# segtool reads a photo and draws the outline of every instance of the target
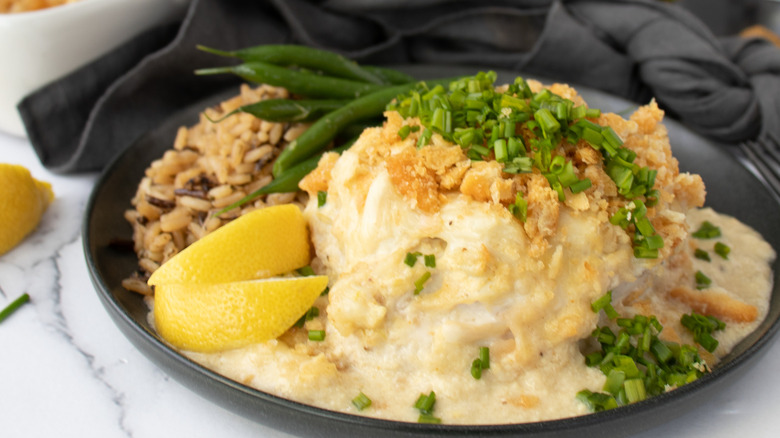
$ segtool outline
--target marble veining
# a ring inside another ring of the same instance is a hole
[[[102,306],[91,284],[84,259],[80,230],[83,211],[97,175],[59,176],[42,169],[27,141],[0,133],[0,148],[4,153],[2,161],[21,164],[29,168],[35,176],[52,183],[57,197],[35,232],[19,246],[0,258],[0,308],[27,291],[32,300],[0,325],[0,436],[13,438],[44,437],[123,437],[146,438],[165,436],[255,438],[281,438],[290,436],[238,416],[202,398],[166,375],[131,345],[113,323]],[[780,423],[776,418],[780,403],[780,380],[777,369],[780,364],[780,341],[775,337],[761,359],[754,364],[747,374],[691,412],[662,426],[639,434],[641,438],[664,436],[714,438],[740,436],[766,438],[780,436]]]

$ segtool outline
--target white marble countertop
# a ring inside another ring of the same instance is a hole
[[[0,324],[0,437],[25,437],[128,437],[141,438],[171,436],[194,438],[219,436],[237,438],[285,437],[289,436],[233,414],[199,396],[169,377],[132,346],[118,330],[100,303],[88,276],[80,233],[83,211],[97,175],[61,176],[43,170],[27,140],[0,134],[0,161],[24,165],[38,178],[52,183],[56,197],[36,231],[12,251],[0,257],[0,309],[26,291],[32,300]],[[774,438],[780,436],[780,337],[775,337],[767,347],[766,353],[746,374],[687,414],[661,426],[644,432],[638,437]]]

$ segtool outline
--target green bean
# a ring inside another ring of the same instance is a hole
[[[393,85],[398,85],[415,81],[414,78],[400,71],[388,68],[375,66],[363,66],[362,68],[372,73],[382,79],[383,83]]]
[[[298,185],[302,179],[316,168],[322,156],[326,152],[322,152],[302,162],[295,165],[274,179],[268,184],[242,198],[218,211],[215,215],[217,217],[226,212],[239,207],[253,200],[262,195],[273,193],[280,193],[295,192],[299,190]],[[340,153],[352,146],[356,140],[355,138],[341,146],[330,151]]]
[[[345,127],[357,121],[377,116],[385,110],[387,104],[395,97],[416,87],[418,83],[410,83],[383,89],[357,99],[351,102],[343,107],[328,114],[317,121],[305,132],[299,137],[288,145],[277,158],[273,167],[273,175],[278,176],[294,165],[324,149],[331,140]],[[441,79],[427,82],[428,86],[434,86],[438,84],[447,85],[452,79]]]
[[[260,119],[275,122],[305,122],[315,120],[347,104],[349,100],[305,100],[283,99],[269,99],[239,107],[214,122],[218,122],[228,117],[237,113],[246,113],[251,114]]]
[[[366,128],[381,126],[384,121],[383,117],[376,117],[368,119],[359,121],[359,122],[346,126],[340,130],[336,138],[338,140],[339,138],[350,139],[359,137]]]
[[[271,85],[285,88],[292,93],[314,98],[351,99],[368,94],[387,87],[383,85],[372,84],[296,71],[262,62],[251,62],[234,66],[200,69],[194,72],[198,75],[205,75],[229,73],[235,74],[251,82]]]
[[[262,45],[231,51],[224,51],[198,45],[197,49],[221,56],[235,57],[247,62],[264,62],[287,67],[295,66],[319,71],[327,75],[364,82],[376,84],[386,84],[380,76],[369,70],[363,68],[356,63],[338,54],[305,46],[295,45]]]

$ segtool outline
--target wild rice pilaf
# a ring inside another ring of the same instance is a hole
[[[139,271],[122,282],[126,289],[147,295],[153,293],[146,282],[149,275],[163,263],[190,244],[242,214],[255,209],[277,204],[296,203],[303,207],[307,200],[305,192],[263,195],[241,209],[235,209],[216,217],[215,213],[269,183],[272,179],[271,170],[274,159],[284,147],[308,128],[308,124],[267,122],[245,113],[237,113],[214,124],[201,114],[199,123],[191,127],[180,127],[172,148],[148,167],[131,202],[134,208],[125,211],[125,218],[132,225],[134,248],[139,260]],[[263,85],[255,89],[243,84],[239,95],[205,111],[209,119],[218,120],[240,106],[271,98],[288,98],[288,92],[284,89]]]

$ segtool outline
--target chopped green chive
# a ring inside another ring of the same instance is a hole
[[[358,411],[362,411],[367,408],[371,406],[372,402],[370,398],[366,396],[363,392],[361,392],[351,401],[353,405]]]
[[[637,230],[645,237],[654,235],[655,230],[649,220],[645,217],[642,217],[635,220],[635,225]]]
[[[24,304],[28,302],[30,298],[27,293],[23,293],[22,295],[17,298],[4,308],[0,313],[0,323],[13,313],[20,307]]]
[[[324,330],[309,330],[308,333],[308,339],[312,341],[324,341],[326,334]]]
[[[646,399],[646,392],[643,380],[638,378],[636,379],[631,379],[625,381],[623,386],[626,394],[626,397],[629,403],[634,403]]]
[[[697,344],[698,343],[709,352],[714,352],[717,347],[720,343],[710,334],[706,333],[702,333],[696,340]]]
[[[489,347],[480,347],[479,352],[479,357],[473,360],[472,362],[470,371],[473,378],[477,380],[481,378],[483,370],[491,368],[490,367]]]
[[[442,420],[432,415],[436,400],[436,396],[434,391],[431,391],[428,395],[422,394],[420,395],[414,405],[414,408],[420,412],[418,419],[418,423],[440,424]]]
[[[617,338],[612,330],[608,327],[602,327],[593,331],[593,335],[601,345],[614,345]]]
[[[425,128],[422,133],[418,138],[417,147],[420,148],[428,144],[433,133],[431,129],[427,128]]]
[[[297,269],[297,273],[302,276],[311,276],[315,275],[315,271],[308,265]]]
[[[426,267],[432,268],[436,268],[436,258],[434,254],[423,255],[422,253],[418,252],[411,253],[407,253],[403,262],[410,267],[412,267],[416,264],[417,260],[420,256],[424,256],[424,263]]]
[[[534,113],[534,118],[539,124],[545,136],[550,135],[558,131],[561,125],[547,108],[542,108]]]
[[[423,275],[414,282],[415,288],[414,294],[417,295],[423,290],[425,284],[429,279],[431,277],[431,273],[427,270]]]
[[[410,267],[413,267],[416,263],[418,257],[423,254],[417,252],[413,252],[415,253],[407,253],[404,260],[404,263]]]
[[[605,314],[611,319],[614,319],[618,317],[618,315],[611,303],[612,297],[612,292],[610,289],[606,294],[602,296],[591,304],[591,307],[594,313],[598,313],[600,310],[604,310]]]
[[[658,258],[658,250],[654,249],[639,247],[634,247],[634,254],[635,258],[654,259]]]
[[[626,375],[624,371],[612,368],[609,372],[603,388],[606,391],[614,395],[618,395],[621,390],[626,379]]]
[[[471,365],[470,373],[474,379],[478,380],[481,378],[482,372],[482,368],[481,364],[480,359],[474,359],[474,360]]]
[[[488,148],[476,145],[472,145],[470,149],[470,151],[474,152],[475,153],[480,157],[485,157],[489,156],[490,152]]]
[[[593,121],[601,115],[601,111],[584,105],[577,106],[570,100],[554,94],[547,88],[533,94],[524,79],[519,77],[502,92],[495,91],[496,72],[488,71],[451,82],[448,89],[438,86],[430,89],[422,83],[417,89],[399,96],[386,108],[397,111],[405,118],[418,117],[424,127],[417,144],[419,148],[429,143],[433,132],[462,147],[468,158],[475,161],[493,159],[502,164],[504,173],[512,174],[529,173],[537,170],[548,179],[550,186],[557,194],[560,201],[565,201],[565,188],[576,194],[586,190],[592,186],[592,180],[578,178],[571,161],[558,152],[560,144],[575,144],[583,140],[602,153],[605,171],[617,185],[619,193],[627,199],[636,201],[643,199],[648,206],[656,205],[660,192],[654,188],[657,171],[635,164],[636,153],[625,147],[622,140],[613,129],[607,126],[603,127]],[[657,236],[647,220],[636,223],[630,215],[623,214],[613,222],[627,228],[631,225],[639,225],[641,238],[634,239],[635,257],[657,258],[664,240]],[[518,201],[508,208],[521,221],[525,222],[527,205]],[[406,127],[402,127],[398,136],[408,135]]]
[[[703,273],[701,271],[697,271],[695,274],[695,278],[696,286],[697,289],[704,289],[710,286],[711,284],[711,279]]]
[[[502,94],[500,102],[500,106],[503,108],[510,108],[522,112],[529,111],[530,108],[527,102],[523,99],[518,98],[507,94]]]
[[[577,395],[577,399],[584,403],[588,407],[591,412],[598,412],[616,408],[618,407],[617,401],[615,400],[614,396],[607,394],[597,393],[587,390],[581,390]]]
[[[649,220],[646,216],[647,210],[646,204],[638,199],[634,200],[613,214],[610,218],[610,222],[615,225],[618,225],[625,229],[630,225],[634,224],[636,231],[633,241],[634,245],[634,256],[637,258],[658,258],[658,249],[663,248],[664,244],[662,237],[656,234],[654,228]]]
[[[421,414],[418,418],[418,423],[431,424],[441,424],[442,420],[429,414]]]
[[[583,179],[578,181],[574,183],[569,187],[573,194],[574,193],[578,193],[583,191],[586,190],[592,186],[592,182],[589,178],[585,178]]]
[[[323,191],[318,191],[317,196],[318,203],[318,207],[321,207],[325,205],[327,201],[327,192]]]
[[[400,128],[398,132],[398,136],[403,140],[405,140],[411,132],[411,126],[409,125],[405,125]]]
[[[588,108],[586,111],[586,116],[584,117],[591,118],[596,118],[600,116],[602,112],[598,109],[592,108]]]
[[[705,251],[701,249],[697,248],[696,248],[694,252],[694,256],[695,258],[709,262],[711,261],[709,254]]]
[[[714,251],[720,256],[724,259],[728,260],[728,256],[730,252],[730,247],[720,242],[717,242],[714,247]]]
[[[433,410],[436,400],[436,396],[434,391],[432,391],[428,394],[420,394],[420,395],[414,405],[415,408],[419,410],[421,414],[432,414]]]
[[[487,347],[480,347],[479,354],[479,359],[481,363],[481,365],[483,369],[489,369],[490,367],[490,361],[489,348]]]
[[[584,127],[582,131],[582,138],[593,146],[600,147],[604,140],[602,133],[601,135],[601,130],[596,130],[590,127]]]
[[[432,128],[435,132],[440,132],[440,133],[445,131],[445,112],[443,108],[435,108],[433,112],[431,124]]]
[[[297,320],[294,326],[298,328],[303,328],[306,321],[310,321],[319,316],[319,308],[312,306],[302,317]]]
[[[694,341],[698,343],[709,352],[713,352],[717,347],[719,342],[712,337],[713,332],[725,329],[726,324],[713,316],[706,316],[694,312],[682,316],[680,321],[683,326],[690,330],[694,337]]]
[[[596,366],[597,365],[601,363],[603,359],[603,355],[599,352],[597,351],[595,352],[589,353],[589,354],[585,356],[586,360],[586,365],[590,367]]]
[[[497,162],[502,163],[506,162],[508,158],[507,142],[506,139],[501,138],[496,140],[494,144],[494,150],[495,158]]]
[[[520,157],[513,158],[511,162],[505,165],[504,172],[513,174],[524,173],[528,173],[532,172],[533,164],[533,160],[529,157],[524,156]]]
[[[505,121],[507,122],[502,122],[504,127],[503,132],[503,137],[508,139],[515,138],[516,132],[516,123],[512,121]]]
[[[585,357],[586,365],[593,367],[598,367],[606,377],[602,393],[595,393],[585,389],[576,395],[590,410],[595,412],[629,404],[666,392],[671,387],[675,387],[694,381],[708,371],[694,346],[662,341],[657,336],[664,328],[655,316],[636,315],[631,318],[619,317],[615,322],[619,330],[616,335],[608,326],[596,327],[591,335],[601,344],[601,350],[588,353]],[[697,341],[706,348],[716,341],[710,335],[711,331],[724,327],[723,323],[714,318],[694,314],[683,317],[681,321],[683,325],[692,327]],[[604,299],[598,305],[603,305],[608,300]],[[697,337],[695,333],[704,334]]]
[[[526,222],[527,218],[527,209],[528,205],[527,201],[523,197],[522,192],[517,192],[515,202],[507,206],[510,213],[514,215],[517,219],[524,223]]]
[[[616,150],[616,149],[623,147],[623,142],[620,138],[614,131],[611,127],[604,127],[601,132],[608,146]],[[630,160],[633,161],[633,158]],[[652,183],[649,184],[652,185]]]
[[[660,235],[654,234],[649,236],[643,236],[644,238],[640,245],[652,250],[654,249],[656,250],[661,248],[664,246],[663,239]]]
[[[719,237],[721,236],[721,232],[720,228],[714,225],[708,221],[704,221],[698,230],[692,233],[692,236],[699,239],[709,239]]]
[[[587,112],[587,107],[582,105],[573,108],[571,114],[571,118],[575,120],[577,119],[581,119],[585,117]]]
[[[579,180],[575,174],[573,168],[572,161],[567,161],[556,169],[552,169],[552,164],[551,167],[551,171],[556,174],[558,180],[563,187],[569,187],[573,184],[578,182]],[[558,156],[555,158],[563,158],[562,156]],[[556,160],[554,158],[553,162]]]
[[[616,184],[621,195],[628,195],[634,182],[634,176],[631,168],[616,165],[609,169],[608,167],[608,173],[611,178]]]
[[[650,351],[657,360],[659,364],[663,365],[669,362],[669,360],[673,358],[673,353],[671,349],[663,342],[657,339],[653,339],[651,343]]]
[[[522,141],[522,138],[518,137],[509,137],[507,141],[507,152],[508,156],[513,157],[521,157],[525,155],[525,148]]]
[[[621,355],[615,355],[613,359],[612,368],[610,369],[617,369],[625,373],[627,378],[634,378],[639,376],[640,372],[637,366],[637,364],[633,357],[629,356]]]

